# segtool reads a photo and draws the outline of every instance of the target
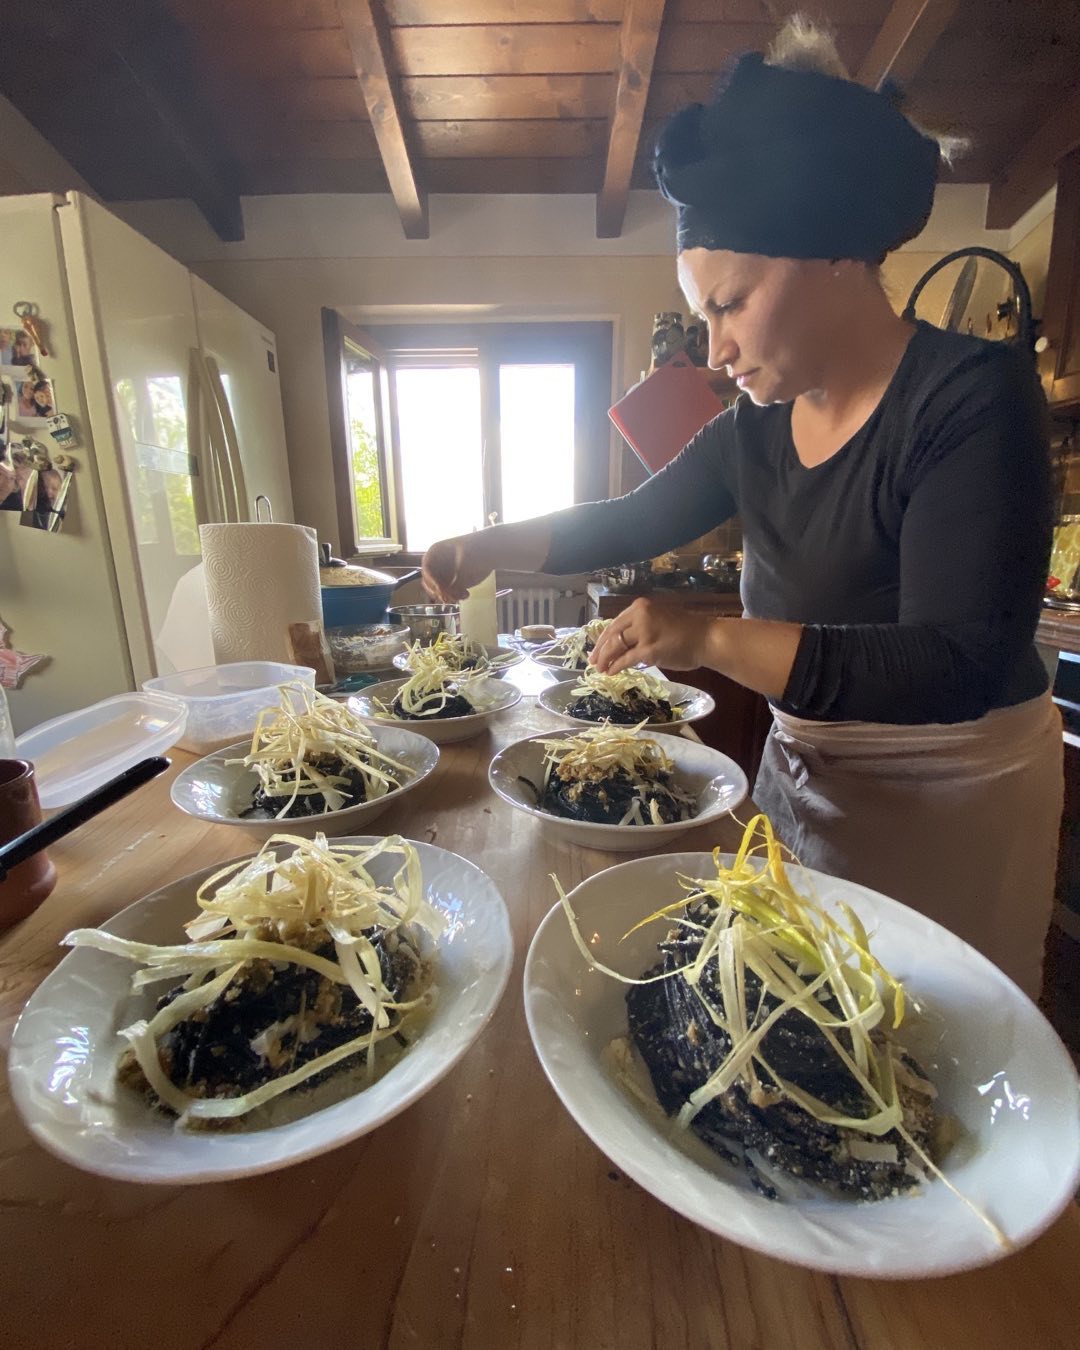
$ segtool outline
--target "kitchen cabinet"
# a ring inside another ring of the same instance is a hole
[[[1040,356],[1040,372],[1048,400],[1055,406],[1074,405],[1080,412],[1080,151],[1079,147],[1059,163],[1058,187],[1040,343],[1047,343]]]

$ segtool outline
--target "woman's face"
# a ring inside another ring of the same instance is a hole
[[[798,395],[820,387],[824,368],[822,357],[829,349],[837,315],[832,263],[825,260],[797,260],[695,248],[679,254],[678,271],[681,287],[693,309],[707,321],[709,333],[709,365],[716,370],[725,367],[757,405],[790,402]]]
[[[13,347],[17,356],[27,356],[32,354],[32,348],[30,338],[28,334],[24,331],[19,331],[15,334]]]

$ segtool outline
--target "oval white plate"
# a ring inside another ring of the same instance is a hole
[[[673,720],[664,722],[650,722],[645,730],[651,731],[682,726],[703,719],[715,710],[715,701],[709,694],[695,687],[671,681],[665,679],[666,697],[678,714]],[[579,726],[594,726],[598,724],[595,720],[571,716],[567,709],[577,696],[573,694],[574,683],[562,681],[541,691],[537,700],[540,705],[564,722]],[[683,705],[680,712],[674,705]]]
[[[250,804],[258,779],[240,763],[227,763],[245,757],[250,749],[250,739],[214,752],[186,768],[174,780],[170,794],[172,802],[187,814],[211,823],[240,827],[263,839],[282,831],[310,838],[319,831],[334,837],[366,826],[430,775],[438,763],[439,753],[431,740],[395,725],[373,729],[378,748],[412,769],[412,776],[400,787],[379,798],[335,811],[299,818],[277,819],[251,819],[239,815]]]
[[[487,673],[494,678],[502,678],[506,671],[522,663],[525,658],[525,653],[514,648],[487,644],[483,644],[486,655],[493,660],[497,659],[499,665]],[[408,662],[409,652],[399,652],[393,659],[394,668],[404,671],[409,670]]]
[[[426,898],[451,919],[436,949],[438,995],[429,1021],[407,1053],[370,1087],[356,1088],[357,1072],[337,1080],[338,1099],[290,1122],[228,1133],[183,1130],[114,1083],[122,1043],[116,1030],[149,1013],[159,989],[133,997],[129,992],[134,963],[86,948],[72,951],[35,991],[15,1027],[8,1059],[13,1100],[33,1136],[49,1151],[84,1170],[122,1180],[173,1185],[217,1181],[271,1171],[329,1151],[380,1126],[417,1100],[448,1072],[478,1036],[501,999],[512,961],[513,946],[507,913],[500,894],[486,874],[458,854],[417,842]],[[106,931],[145,942],[162,943],[183,940],[182,923],[197,913],[194,898],[198,884],[222,865],[218,863],[146,896],[101,926]],[[384,854],[369,864],[378,881],[387,881],[399,861]],[[315,1091],[333,1097],[334,1079]],[[373,836],[340,841],[374,843]]]
[[[520,688],[492,677],[487,677],[470,685],[472,693],[484,702],[484,710],[474,714],[453,718],[398,719],[383,713],[376,706],[375,699],[388,706],[406,680],[402,679],[387,681],[372,685],[350,696],[347,701],[350,709],[369,722],[386,728],[407,728],[438,744],[449,744],[467,739],[482,732],[497,714],[517,704],[522,696]]]
[[[567,919],[558,904],[545,917],[530,946],[524,974],[525,1010],[534,1046],[554,1089],[578,1124],[614,1163],[665,1204],[708,1230],[774,1257],[826,1271],[877,1278],[921,1278],[983,1265],[1004,1254],[986,1227],[940,1182],[931,1182],[918,1194],[868,1204],[816,1195],[809,1199],[770,1201],[752,1190],[747,1180],[691,1134],[675,1134],[658,1104],[653,1112],[618,1085],[600,1057],[612,1038],[627,1034],[625,985],[588,967],[572,940]],[[1080,1180],[1077,1077],[1067,1052],[1038,1010],[1009,979],[960,939],[911,909],[865,888],[811,870],[790,869],[800,890],[808,877],[819,900],[849,902],[870,931],[875,955],[927,1005],[928,1015],[917,1029],[904,1027],[903,1043],[919,1056],[939,1089],[939,1109],[958,1118],[965,1132],[942,1166],[950,1181],[992,1217],[1017,1247],[1035,1239],[1068,1204]],[[630,861],[588,878],[568,896],[598,961],[637,977],[653,963],[661,927],[657,923],[618,941],[635,922],[680,896],[675,874],[715,875],[709,853],[682,853]]]
[[[528,785],[519,780],[523,776],[539,786],[542,779],[543,740],[568,738],[580,733],[568,730],[534,735],[512,743],[492,759],[488,775],[491,786],[506,803],[537,818],[551,835],[580,846],[623,852],[645,851],[672,840],[694,827],[719,818],[738,807],[748,794],[748,782],[741,768],[727,756],[696,741],[664,734],[641,733],[658,741],[673,762],[677,783],[698,796],[699,812],[690,820],[660,825],[616,825],[581,822],[559,817],[539,808]]]

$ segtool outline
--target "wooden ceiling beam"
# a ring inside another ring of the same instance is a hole
[[[960,0],[895,0],[875,40],[860,66],[856,77],[858,82],[870,88],[879,88],[887,78],[906,84],[912,79],[953,17]]]
[[[419,180],[391,70],[391,48],[389,27],[380,0],[338,0],[338,5],[358,80],[406,238],[424,239],[429,237],[427,194]]]
[[[991,182],[988,198],[985,224],[988,229],[1008,229],[1056,182],[1059,161],[1080,145],[1080,86],[1068,95],[1061,106],[1047,119],[1013,159]]]
[[[603,183],[597,199],[596,214],[597,238],[615,238],[621,234],[648,95],[666,0],[627,0],[619,37],[619,73],[607,149]]]

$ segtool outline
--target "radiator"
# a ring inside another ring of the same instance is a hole
[[[511,633],[524,624],[550,624],[554,626],[556,622],[555,615],[556,603],[562,592],[552,587],[515,587],[511,594],[498,599],[498,619],[500,632]]]

